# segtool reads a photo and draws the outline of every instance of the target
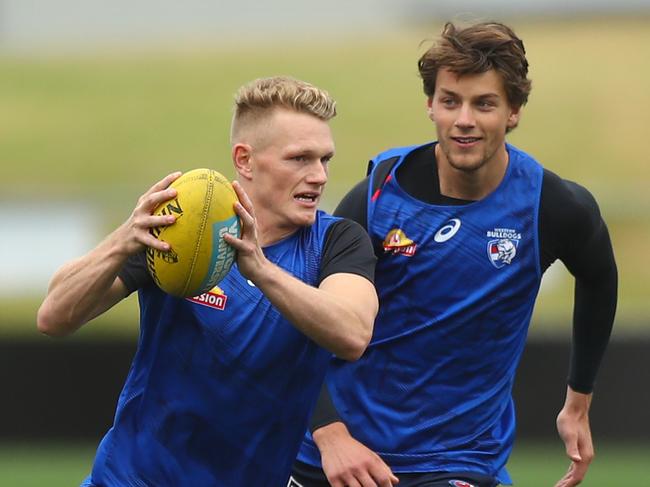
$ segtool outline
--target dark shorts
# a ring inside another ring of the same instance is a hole
[[[493,478],[482,475],[467,473],[395,473],[400,481],[397,487],[496,487],[499,483]],[[286,487],[331,487],[322,469],[298,461],[294,463],[292,475]]]

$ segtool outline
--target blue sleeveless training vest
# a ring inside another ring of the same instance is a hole
[[[88,485],[119,486],[262,486],[275,487],[285,485],[325,374],[331,355],[293,327],[271,304],[260,291],[234,267],[217,288],[196,298],[182,299],[167,295],[154,286],[140,289],[141,331],[138,349],[118,403],[114,424],[100,444]],[[317,286],[323,247],[328,228],[337,218],[318,212],[315,224],[300,230],[286,239],[264,249],[265,255],[273,262],[308,284]]]
[[[415,199],[403,191],[395,177],[397,168],[415,147],[394,149],[376,157],[373,173],[382,160],[398,158],[380,189],[368,193],[368,230],[374,244],[384,248],[376,268],[376,284],[381,302],[371,345],[359,362],[347,363],[335,359],[326,379],[336,408],[354,437],[379,454],[395,472],[474,472],[497,477],[502,483],[511,481],[504,467],[513,446],[515,417],[511,393],[515,372],[522,352],[541,277],[539,265],[538,218],[543,168],[528,155],[508,144],[509,164],[503,180],[495,191],[480,201],[460,206],[431,205]],[[308,433],[298,459],[319,466],[320,455]]]

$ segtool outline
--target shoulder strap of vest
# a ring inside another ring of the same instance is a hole
[[[368,165],[367,175],[372,175],[371,186],[371,194],[374,194],[384,183],[395,164],[400,158],[400,156],[394,156],[380,162],[370,161]]]

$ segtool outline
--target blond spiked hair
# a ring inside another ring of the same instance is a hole
[[[257,79],[241,87],[236,94],[231,131],[231,143],[237,142],[242,128],[272,113],[275,108],[282,108],[314,116],[324,121],[328,121],[336,115],[336,103],[327,92],[309,83],[289,77],[277,76]]]

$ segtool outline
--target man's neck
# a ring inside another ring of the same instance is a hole
[[[297,227],[284,227],[272,224],[270,225],[265,225],[265,222],[270,220],[263,214],[261,215],[257,214],[257,236],[259,244],[262,248],[270,246],[288,237],[297,231]]]

